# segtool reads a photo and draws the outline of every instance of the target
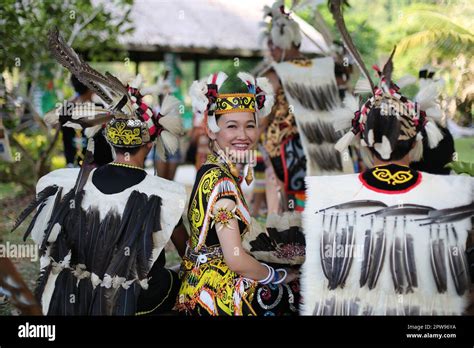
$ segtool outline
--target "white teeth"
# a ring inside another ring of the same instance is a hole
[[[248,145],[243,145],[237,144],[239,145],[235,144],[237,145],[232,145],[236,148],[241,149],[247,149],[248,147]]]

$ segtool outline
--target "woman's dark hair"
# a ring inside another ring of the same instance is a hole
[[[383,159],[378,152],[373,149],[374,148],[369,148],[373,156],[374,156],[381,161],[395,161],[400,160],[408,154],[412,148],[415,141],[415,137],[411,139],[402,141],[397,141],[396,145],[391,154],[389,159]]]
[[[116,153],[118,153],[124,155],[128,154],[133,156],[134,155],[138,152],[141,147],[141,146],[133,148],[115,147],[114,145],[113,147]]]
[[[369,148],[372,154],[381,161],[394,161],[399,160],[406,156],[410,151],[412,149],[416,139],[415,136],[406,140],[398,140],[400,134],[407,131],[401,130],[402,124],[396,116],[388,115],[383,114],[381,108],[375,107],[368,112],[367,116],[366,127],[364,131],[364,137],[367,140],[370,131],[372,131],[375,142],[380,143],[384,135],[387,138],[391,145],[392,151],[390,157],[387,159],[383,159],[380,154],[371,147]]]
[[[236,75],[238,74],[234,74],[229,76],[228,76],[221,86],[218,91],[219,94],[234,93],[249,93],[249,91],[248,86]],[[219,119],[221,115],[216,116],[216,121]]]

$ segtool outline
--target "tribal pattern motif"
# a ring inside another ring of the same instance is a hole
[[[423,173],[411,169],[408,167],[392,164],[388,165],[378,166],[364,172],[359,175],[359,178],[365,187],[375,191],[391,194],[396,194],[401,192],[405,192],[412,189],[419,184]]]
[[[215,114],[218,115],[233,112],[255,112],[255,106],[256,102],[255,95],[247,93],[237,94],[218,94],[216,101],[216,105]]]
[[[196,262],[187,255],[183,259],[180,272],[180,276],[182,283],[177,300],[176,309],[186,314],[209,315],[256,315],[251,305],[257,284],[257,282],[242,278],[237,274],[229,269],[222,257],[213,259],[196,266]],[[203,251],[210,251],[206,249]]]
[[[300,137],[296,136],[289,139],[281,145],[282,151],[281,149],[282,158],[285,189],[287,193],[293,194],[299,192],[304,192],[305,189],[304,178],[306,174],[306,158],[301,143]]]
[[[228,198],[236,202],[236,209],[234,214],[238,219],[240,229],[242,233],[247,230],[250,220],[250,214],[240,187],[235,178],[224,164],[220,163],[215,155],[212,154],[208,156],[208,160],[201,168],[197,176],[196,184],[191,195],[190,206],[188,212],[188,218],[190,222],[191,233],[190,240],[190,247],[198,250],[205,245],[210,246],[214,244],[208,244],[207,236],[210,231],[215,232],[214,220],[212,217],[212,213],[215,203],[222,198]]]
[[[276,100],[271,113],[269,116],[272,120],[269,125],[266,131],[264,146],[270,157],[279,157],[281,144],[288,138],[297,134],[298,133],[294,117],[290,111],[288,102],[285,96],[283,88],[281,86],[276,93]]]
[[[227,166],[220,162],[215,154],[211,154],[198,173],[195,185],[193,189],[188,215],[191,229],[190,243],[181,267],[180,276],[182,283],[176,306],[178,310],[187,314],[210,315],[256,315],[251,305],[257,282],[242,277],[230,270],[224,261],[223,256],[216,233],[216,225],[226,225],[233,217],[237,218],[241,236],[247,232],[250,222],[250,215],[244,198],[239,185]],[[222,198],[232,199],[237,205],[233,211],[223,208],[218,209],[217,214],[211,215],[217,201]]]
[[[106,129],[106,136],[109,142],[116,146],[137,146],[141,145],[145,142],[149,142],[149,135],[142,122],[138,120],[113,119],[107,124]],[[148,134],[148,138],[146,135]]]
[[[378,180],[386,182],[392,185],[395,185],[405,183],[409,181],[413,178],[413,176],[410,172],[410,170],[402,171],[397,171],[396,173],[392,174],[389,169],[381,168],[376,168],[376,169],[372,171],[372,175]]]

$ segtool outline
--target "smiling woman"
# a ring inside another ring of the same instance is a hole
[[[240,186],[242,178],[236,164],[249,164],[245,178],[248,183],[253,179],[252,168],[253,152],[258,136],[258,118],[267,115],[273,103],[273,95],[266,79],[255,79],[245,72],[228,78],[223,72],[209,76],[207,83],[194,82],[191,92],[195,109],[204,113],[207,118],[207,133],[211,141],[211,152],[206,163],[200,168],[194,185],[188,210],[191,232],[186,253],[182,263],[180,275],[182,283],[178,299],[177,310],[189,315],[271,315],[296,314],[295,298],[290,281],[296,276],[283,269],[274,269],[268,265],[261,263],[245,252],[242,246],[242,237],[251,227],[251,216]]]

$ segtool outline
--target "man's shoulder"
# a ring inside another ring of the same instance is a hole
[[[56,185],[62,187],[64,192],[66,192],[73,188],[79,173],[80,168],[61,168],[63,169],[58,169],[51,172],[41,177],[38,181],[36,187],[36,192],[40,192],[45,188],[49,186]]]
[[[146,192],[153,194],[157,194],[161,196],[166,195],[172,195],[185,196],[186,194],[185,186],[182,184],[174,181],[168,180],[158,176],[152,175],[147,174],[144,181],[138,185],[143,186]]]

